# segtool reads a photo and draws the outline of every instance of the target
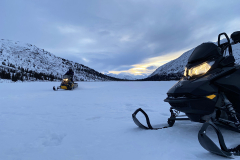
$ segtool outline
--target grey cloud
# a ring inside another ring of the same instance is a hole
[[[184,0],[178,1],[150,0],[152,1],[142,0],[137,1],[133,0],[103,0],[99,1],[95,0],[82,1],[76,0],[68,1],[62,0],[58,1],[40,0],[33,1],[27,0],[2,0],[0,4],[2,7],[0,18],[4,23],[0,25],[0,38],[15,40],[31,43],[41,48],[47,49],[54,54],[58,56],[68,57],[72,60],[76,60],[98,71],[131,69],[131,65],[140,63],[145,59],[163,55],[169,53],[192,48],[206,41],[217,39],[217,35],[222,32],[232,32],[235,30],[229,30],[228,23],[233,20],[239,18],[240,12],[239,7],[240,1],[224,1],[220,3],[216,0],[210,1],[205,0],[201,1]],[[78,32],[64,33],[60,32],[59,27],[65,28],[69,27],[74,29]],[[89,60],[88,62],[82,60],[83,57]]]

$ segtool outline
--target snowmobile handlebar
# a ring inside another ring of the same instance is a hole
[[[222,34],[221,32],[218,36],[218,45],[222,50],[222,54],[224,51],[225,50],[228,48],[229,52],[229,55],[233,56],[232,55],[232,48],[229,37],[228,36],[224,31]],[[220,44],[220,39],[223,34],[226,38],[227,40],[228,41],[222,44]]]

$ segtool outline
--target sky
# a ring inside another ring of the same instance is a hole
[[[195,47],[204,42],[213,41],[217,41],[218,34],[224,32],[228,34],[240,30],[240,0],[228,0],[200,0],[202,1],[191,0],[92,0],[1,0],[0,3],[1,8],[0,13],[0,38],[29,43],[46,50],[57,56],[71,60],[87,66],[97,71],[104,73],[129,73],[137,75],[150,74],[160,66],[178,57],[186,51]]]

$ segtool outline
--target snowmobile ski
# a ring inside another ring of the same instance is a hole
[[[59,91],[57,90],[61,87],[59,85],[57,88],[54,86],[53,85],[53,90],[55,91]]]
[[[231,151],[230,153],[225,144],[225,142],[223,136],[221,132],[218,128],[212,121],[213,120],[209,120],[209,121],[204,123],[198,134],[198,138],[199,142],[203,148],[212,153],[222,156],[227,157],[231,157],[232,155]],[[209,126],[212,126],[218,137],[219,142],[221,149],[206,135],[206,131]]]
[[[204,123],[198,134],[198,138],[199,142],[203,148],[204,148],[210,152],[211,152],[218,155],[226,157],[232,158],[233,155],[238,156],[240,156],[240,145],[237,146],[237,147],[229,149],[227,148],[222,134],[220,130],[218,128],[212,121],[213,120],[209,120],[209,121]],[[220,148],[206,135],[206,131],[209,126],[211,126],[214,130],[216,133],[218,138],[219,144],[221,148]]]
[[[172,109],[172,108],[170,109],[171,115],[170,119],[169,117],[168,120],[168,126],[166,126],[159,128],[153,128],[150,122],[150,120],[148,116],[145,111],[140,108],[138,108],[132,115],[133,120],[135,124],[139,127],[143,129],[155,130],[162,129],[166,128],[171,127],[173,126],[176,120],[189,120],[189,118],[176,118],[180,112],[177,112]],[[136,117],[136,116],[138,112],[142,112],[146,119],[147,124],[148,126],[143,125]]]

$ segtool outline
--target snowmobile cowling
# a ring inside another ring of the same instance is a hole
[[[196,47],[191,55],[188,60],[188,63],[192,64],[193,63],[198,62],[202,62],[210,59],[217,58],[221,56],[222,56],[220,50],[217,45],[216,45],[213,43],[204,43]]]

